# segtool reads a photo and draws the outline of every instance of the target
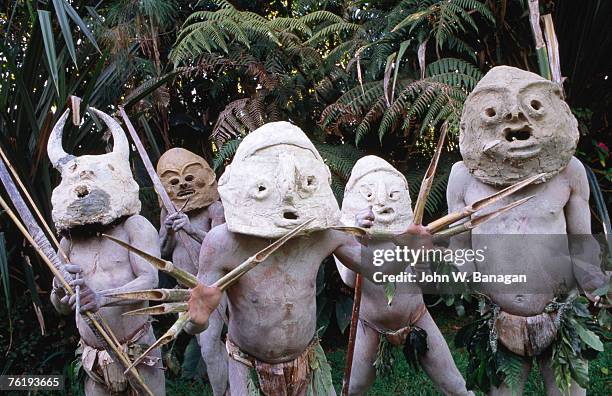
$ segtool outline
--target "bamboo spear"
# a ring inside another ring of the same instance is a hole
[[[446,121],[442,126],[440,135],[437,146],[431,161],[423,179],[417,200],[415,205],[413,223],[416,225],[421,225],[423,219],[423,215],[426,202],[432,187],[433,181],[446,136],[448,125]]]
[[[217,287],[223,292],[249,271],[264,261],[287,242],[305,229],[316,218],[310,218],[286,234],[252,256],[215,282],[211,287]],[[185,285],[191,288],[197,286],[198,283],[197,278],[190,274],[192,278],[182,277],[181,270],[172,265],[168,265],[169,261],[161,259],[139,249],[123,241],[109,235],[103,234],[106,237],[148,261],[157,268],[163,271],[171,267],[171,271],[167,273],[173,277],[180,273],[181,279],[179,281],[186,281]],[[162,346],[173,340],[182,330],[186,325],[189,319],[189,312],[182,312],[173,326],[152,345],[139,357],[133,362],[131,367],[135,366],[140,363],[149,352],[155,348]]]
[[[72,275],[65,269],[63,264],[41,229],[33,217],[9,176],[4,162],[0,160],[0,178],[7,192],[25,225],[19,219],[4,200],[0,196],[0,204],[20,231],[32,246],[62,285],[68,294],[75,294],[69,283],[73,280]],[[116,338],[108,332],[101,323],[99,315],[87,311],[83,317],[85,322],[110,356],[125,367],[130,367],[130,362],[116,342]],[[153,395],[134,366],[127,374],[128,380],[133,388],[141,394]]]
[[[142,315],[158,315],[167,314],[171,313],[184,312],[188,310],[188,304],[185,302],[174,302],[170,303],[165,303],[126,312],[121,315],[127,316]]]
[[[123,107],[124,106],[119,106],[119,111],[122,118],[135,145],[148,174],[156,191],[159,196],[166,211],[169,215],[177,212],[178,211],[168,195],[159,177],[156,172],[150,159],[133,125],[129,119]],[[199,259],[198,261],[199,251],[195,252],[192,248],[192,244],[188,242],[188,238],[192,238],[183,230],[179,230],[177,236],[187,251],[193,265],[198,268]]]
[[[483,209],[523,188],[546,175],[542,173],[528,178],[523,181],[514,184],[464,207],[462,210],[451,213],[443,217],[428,224],[427,228],[430,233],[434,234],[449,225],[470,216],[478,211]]]
[[[443,230],[437,231],[434,235],[437,237],[450,237],[470,230],[488,221],[493,219],[506,212],[518,206],[523,204],[534,197],[534,195],[532,195],[513,202],[499,209],[487,214],[479,216],[455,226]]]
[[[105,295],[111,298],[115,298],[119,300],[153,301],[177,302],[189,300],[190,292],[186,289],[149,289],[147,290],[140,290],[128,292],[118,292]]]

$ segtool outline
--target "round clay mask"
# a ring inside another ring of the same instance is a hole
[[[287,122],[273,122],[265,125],[250,133],[241,143],[232,162],[226,169],[219,182],[219,191],[224,208],[228,229],[233,232],[269,238],[280,237],[310,218],[316,218],[307,229],[315,230],[337,225],[340,215],[338,205],[331,191],[329,170],[311,142],[299,128]]]
[[[461,119],[460,138],[460,149],[465,165],[474,176],[484,183],[500,186],[507,186],[539,173],[546,173],[544,180],[549,179],[565,168],[574,154],[579,136],[577,123],[568,106],[561,97],[561,90],[557,85],[533,73],[506,66],[499,66],[490,70],[477,85],[466,101]]]
[[[164,153],[160,158],[157,165],[157,171],[167,193],[177,209],[181,209],[185,212],[206,207],[218,200],[219,196],[214,172],[205,160],[201,157],[189,151],[182,148],[172,148]]]
[[[366,156],[357,161],[352,170],[351,175],[347,184],[342,205],[342,221],[345,225],[354,226],[356,213],[371,207],[374,214],[374,223],[371,229],[372,234],[397,234],[405,231],[412,222],[413,215],[408,185],[405,177],[390,164],[381,158],[374,156]]]

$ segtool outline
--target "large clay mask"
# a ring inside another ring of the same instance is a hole
[[[129,163],[129,147],[127,139],[120,125],[110,116],[95,109],[91,109],[109,128],[113,137],[113,152],[100,155],[84,155],[77,157],[66,153],[62,146],[62,132],[70,110],[66,110],[52,130],[47,146],[48,156],[53,166],[61,172],[62,181],[53,191],[51,199],[53,220],[58,231],[65,231],[75,227],[94,224],[106,225],[121,217],[140,213],[139,187],[132,175]]]
[[[337,225],[340,215],[338,205],[333,195],[330,184],[331,179],[330,172],[314,146],[303,132],[297,127],[287,122],[273,122],[265,125],[247,135],[241,143],[232,162],[221,177],[219,183],[219,191],[224,208],[228,229],[233,232],[269,238],[280,237],[296,226],[311,218],[317,219],[307,229],[315,230]]]
[[[576,119],[571,113],[568,105],[562,100],[560,88],[555,84],[535,74],[511,67],[501,66],[491,69],[477,85],[466,101],[461,121],[460,140],[460,149],[465,164],[471,173],[484,183],[501,186],[509,185],[538,173],[546,173],[545,181],[560,172],[569,162],[575,151],[579,135]]]
[[[397,234],[405,231],[412,222],[413,215],[407,181],[403,175],[390,164],[381,158],[374,156],[366,156],[357,161],[351,172],[349,180],[346,186],[342,207],[342,222],[346,225],[355,226],[355,216],[358,212],[371,207],[374,214],[374,223],[370,231],[375,234]]]
[[[206,207],[218,200],[219,196],[214,172],[203,158],[187,150],[180,148],[172,148],[164,153],[160,158],[157,165],[157,171],[167,193],[177,209],[183,208],[184,212]]]

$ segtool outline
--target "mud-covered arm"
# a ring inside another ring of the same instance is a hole
[[[172,229],[173,222],[169,220],[166,210],[162,206],[160,213],[160,219],[159,240],[161,252],[161,257],[170,261],[176,244],[176,240],[175,233]]]
[[[342,263],[338,258],[334,256],[334,260],[338,271],[340,275],[343,282],[349,287],[354,288],[356,280],[356,273],[345,266]]]
[[[69,303],[69,297],[58,279],[54,277],[52,283],[52,289],[50,297],[50,300],[57,312],[63,315],[69,315],[73,310]],[[66,255],[70,254],[68,250],[70,246],[70,244],[68,240],[64,238],[60,242],[60,248]],[[58,254],[63,263],[65,264],[63,254]]]
[[[129,262],[134,276],[133,280],[119,287],[99,292],[102,296],[100,307],[113,303],[113,305],[122,305],[122,303],[105,296],[113,293],[134,291],[155,288],[158,284],[158,270],[148,262],[139,256],[130,252],[129,255]],[[157,257],[160,257],[160,249],[157,231],[147,219],[139,215],[128,218],[123,225],[128,234],[130,244],[137,248]],[[134,303],[130,301],[125,301],[126,305]],[[123,249],[121,246],[116,248]]]
[[[185,331],[190,334],[197,334],[207,329],[210,315],[216,310],[220,303],[222,293],[215,287],[207,286],[213,284],[227,272],[226,263],[228,259],[228,250],[224,230],[219,227],[208,232],[204,240],[200,251],[199,262],[198,279],[199,283],[197,287],[193,289],[189,302],[189,310],[190,320],[186,326]]]
[[[451,213],[464,209],[467,204],[465,198],[467,186],[471,183],[472,177],[469,173],[463,162],[458,162],[453,165],[449,178],[446,192],[448,212]],[[450,240],[449,247],[452,250],[464,250],[472,248],[471,235],[471,231],[467,231],[452,237]],[[455,266],[461,271],[470,273],[476,270],[474,262],[467,261],[464,264]],[[455,223],[452,226],[460,224],[469,220],[469,217]]]
[[[223,206],[221,201],[217,201],[209,206],[209,215],[211,219],[211,229],[221,224],[225,223],[225,219]]]
[[[570,189],[570,197],[564,209],[566,224],[573,264],[574,275],[579,285],[586,293],[590,293],[609,281],[609,277],[601,270],[601,253],[599,244],[591,233],[591,217],[589,203],[590,192],[586,172],[583,165],[576,158],[572,158],[564,172],[568,177]]]

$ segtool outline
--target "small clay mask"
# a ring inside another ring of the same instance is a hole
[[[160,158],[157,165],[157,171],[167,193],[177,209],[181,209],[185,212],[206,207],[218,200],[219,196],[214,172],[205,160],[201,157],[187,150],[180,148],[172,148],[164,153]]]
[[[575,151],[579,135],[576,119],[571,113],[568,105],[562,100],[560,88],[555,84],[535,74],[511,67],[501,66],[491,69],[477,85],[466,101],[461,121],[460,140],[460,149],[465,165],[474,176],[485,183],[500,186],[507,186],[537,173],[546,173],[545,181],[560,172],[569,162]]]
[[[342,223],[351,226],[355,225],[355,216],[359,212],[371,206],[374,217],[374,223],[371,229],[372,234],[396,234],[405,231],[412,222],[413,215],[407,181],[403,175],[390,164],[381,158],[374,156],[367,156],[360,159],[354,166],[347,184],[342,205]]]
[[[270,238],[280,237],[309,218],[316,218],[308,229],[315,230],[337,225],[340,216],[338,205],[331,191],[329,170],[311,142],[299,128],[287,122],[276,122],[267,124],[249,134],[241,143],[232,162],[227,168],[219,182],[219,191],[224,208],[228,229],[233,232]]]
[[[129,148],[127,139],[121,127],[112,117],[95,109],[91,110],[106,123],[112,133],[114,143],[113,152],[100,155],[84,155],[77,157],[67,154],[62,147],[62,133],[69,111],[64,113],[51,132],[47,147],[48,155],[53,166],[61,172],[62,181],[53,191],[51,199],[53,220],[58,231],[63,231],[83,225],[107,225],[121,217],[140,213],[139,187],[132,175],[129,162]]]

